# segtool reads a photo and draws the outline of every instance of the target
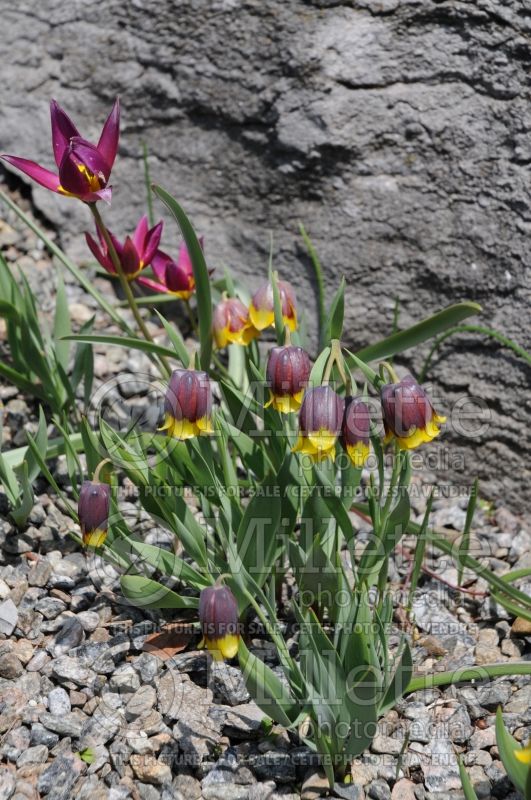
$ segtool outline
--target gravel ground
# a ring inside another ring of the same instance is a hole
[[[129,606],[120,594],[118,573],[96,556],[82,552],[67,532],[73,529],[56,498],[41,479],[27,529],[20,535],[8,520],[5,495],[0,495],[0,798],[103,799],[265,800],[321,797],[327,792],[309,751],[281,727],[264,728],[262,711],[250,700],[235,664],[212,665],[185,623],[168,612],[155,613]],[[480,798],[516,797],[499,759],[494,732],[495,708],[502,705],[507,726],[519,741],[528,738],[531,721],[531,684],[527,678],[515,677],[420,692],[408,696],[381,721],[373,745],[353,766],[353,784],[335,786],[335,796],[349,800],[443,800],[462,796],[454,752],[460,752]],[[530,657],[531,626],[512,618],[486,596],[484,582],[465,575],[468,595],[452,591],[458,577],[454,568],[429,552],[427,565],[439,578],[424,573],[415,597],[412,636],[416,672],[425,673],[471,664],[518,661]],[[499,574],[531,565],[531,536],[521,520],[503,508],[480,504],[473,525],[473,554]],[[97,351],[95,391],[120,402],[125,411],[149,407],[152,378],[147,358],[115,347]],[[44,316],[53,310],[53,282],[48,279],[51,263],[35,238],[8,214],[0,224],[0,248],[10,264],[16,261],[38,294]],[[9,386],[0,384],[3,412],[2,445],[5,449],[25,444],[25,430],[36,430],[36,404]],[[467,498],[440,498],[434,502],[433,524],[449,532],[462,529]],[[67,288],[75,327],[92,317],[94,303],[67,275]],[[134,515],[148,542],[171,546],[166,537],[134,503],[122,502],[123,513]],[[406,542],[390,565],[390,578],[397,596],[410,569]],[[249,643],[256,653],[276,667],[275,650],[260,636]],[[52,469],[68,494],[67,468],[59,458]],[[423,511],[422,492],[415,492],[413,506],[419,519]],[[433,481],[433,475],[415,475],[417,488]],[[356,518],[361,543],[365,534],[363,521]],[[108,281],[95,280],[109,294]],[[4,332],[0,319],[0,354]],[[401,618],[397,611],[397,638]]]

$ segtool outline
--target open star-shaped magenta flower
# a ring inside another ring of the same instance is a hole
[[[93,203],[99,200],[110,202],[111,196],[111,188],[108,183],[118,148],[120,110],[117,98],[104,125],[97,146],[81,137],[73,122],[55,100],[51,101],[50,107],[53,151],[58,170],[57,174],[30,160],[6,154],[0,157],[49,190],[66,196],[78,198],[87,203]]]
[[[118,240],[115,235],[108,231],[127,281],[133,281],[144,268],[150,264],[156,253],[161,240],[163,225],[162,221],[149,230],[147,218],[144,214],[137,225],[134,234],[126,237],[123,243]],[[107,272],[115,275],[116,271],[107,244],[98,227],[97,229],[99,244],[89,233],[85,234],[87,243],[94,256]]]

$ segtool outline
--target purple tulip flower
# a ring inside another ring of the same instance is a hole
[[[64,110],[52,99],[50,106],[53,152],[58,170],[58,175],[31,160],[5,154],[0,157],[49,190],[66,196],[78,198],[87,203],[94,203],[101,199],[110,203],[111,195],[111,188],[108,183],[118,148],[120,111],[118,98],[113,107],[104,125],[97,146],[91,143],[81,137],[76,127]]]
[[[122,244],[109,230],[109,235],[112,241],[124,273],[128,281],[134,280],[141,271],[150,264],[156,253],[161,240],[163,225],[162,221],[149,230],[147,216],[144,215],[140,220],[132,237],[128,235]],[[89,233],[85,234],[87,243],[94,256],[107,272],[112,274],[116,273],[107,245],[98,227],[97,229],[99,244]]]

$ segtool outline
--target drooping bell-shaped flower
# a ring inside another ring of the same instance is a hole
[[[345,409],[342,426],[341,437],[341,441],[354,467],[359,468],[363,467],[369,455],[370,414],[367,404],[360,398],[348,397],[345,401]]]
[[[231,343],[247,345],[260,334],[251,323],[248,310],[238,297],[229,297],[221,300],[215,307],[213,317],[213,332],[217,347],[222,348]]]
[[[164,410],[165,416],[164,424],[161,429],[166,431],[168,435],[181,440],[212,432],[211,414],[212,410],[212,392],[210,380],[206,372],[198,371],[191,369],[176,369],[171,376],[166,393]]]
[[[309,456],[315,461],[335,457],[335,445],[342,426],[344,402],[329,385],[324,385],[309,389],[305,392],[299,415],[299,436],[292,452],[300,452]]]
[[[53,99],[50,104],[52,139],[54,157],[58,170],[57,174],[28,159],[6,154],[0,157],[46,188],[57,193],[77,198],[92,204],[100,199],[110,203],[111,195],[111,188],[108,184],[118,147],[120,112],[117,98],[104,125],[97,146],[81,137],[75,125],[63,109]]]
[[[269,352],[266,373],[266,377],[270,392],[270,398],[265,407],[271,405],[281,413],[287,413],[298,411],[302,405],[303,397],[311,372],[311,364],[309,355],[302,347],[291,345],[273,347]]]
[[[215,660],[220,660],[233,658],[237,654],[240,632],[238,609],[236,598],[228,587],[221,585],[215,585],[201,590],[199,605],[199,617],[203,638],[203,642]]]
[[[78,503],[78,513],[83,542],[86,546],[94,548],[100,547],[104,542],[107,535],[111,488],[108,484],[97,481],[85,481],[81,488]]]
[[[163,225],[162,221],[149,230],[147,217],[144,215],[137,224],[134,234],[126,237],[125,242],[120,242],[115,235],[108,231],[123,271],[128,281],[134,280],[153,260],[158,248],[162,234]],[[97,228],[99,243],[88,233],[85,234],[87,243],[94,256],[107,272],[115,275],[116,271],[105,240],[99,228]]]
[[[195,281],[191,259],[187,246],[183,241],[180,247],[177,260],[172,259],[170,255],[158,249],[152,261],[152,269],[156,280],[142,276],[138,282],[155,291],[161,293],[171,294],[181,299],[188,300],[195,290]],[[198,241],[203,248],[203,238],[201,237]]]
[[[435,412],[429,397],[425,391],[414,379],[411,375],[407,375],[399,382],[384,385],[381,390],[381,397],[382,411],[385,433],[385,442],[389,441],[394,437],[401,449],[413,449],[426,442],[430,441],[440,434],[439,426],[446,421],[446,417],[440,415]]]
[[[249,309],[249,315],[252,323],[256,329],[260,331],[274,324],[274,301],[273,288],[271,283],[266,283],[253,295]],[[279,280],[277,283],[279,292],[283,320],[292,332],[297,329],[297,319],[295,295],[292,286],[287,282]]]

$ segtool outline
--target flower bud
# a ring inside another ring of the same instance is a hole
[[[104,543],[108,530],[108,520],[110,501],[111,487],[107,484],[94,481],[84,481],[81,488],[78,503],[78,516],[84,545],[95,548],[100,547]]]
[[[411,375],[407,375],[398,383],[384,385],[381,390],[381,400],[386,444],[394,435],[401,449],[413,449],[425,442],[429,442],[440,433],[438,426],[446,421],[446,417],[437,414],[434,409],[427,394]]]
[[[215,660],[222,660],[226,658],[232,658],[238,653],[239,633],[239,618],[237,601],[230,589],[225,586],[215,585],[201,590],[199,605],[199,617],[203,638],[203,643],[211,653]]]
[[[229,297],[221,300],[217,305],[214,311],[213,320],[213,332],[217,347],[222,348],[226,346],[230,343],[236,343],[242,345],[247,345],[260,334],[250,321],[248,309],[237,297]]]
[[[249,315],[252,323],[256,329],[260,331],[274,324],[274,301],[273,288],[270,282],[261,286],[253,296],[249,309]],[[292,286],[287,282],[277,281],[280,298],[283,321],[292,331],[296,330],[297,326],[296,304],[294,292]]]
[[[309,355],[304,349],[298,346],[288,345],[274,347],[269,351],[266,374],[267,382],[270,389],[270,399],[265,407],[271,405],[281,413],[288,413],[296,411],[301,407],[303,395],[310,376],[311,366]]]
[[[212,400],[211,384],[207,373],[190,369],[177,369],[172,374],[168,386],[165,399],[165,420],[161,430],[166,430],[169,435],[181,440],[212,432],[211,420]]]
[[[320,461],[327,458],[334,458],[336,441],[341,429],[344,402],[329,385],[324,385],[308,389],[304,396],[299,416],[299,436],[292,452],[300,452],[308,455],[315,461]]]
[[[341,441],[354,467],[361,468],[367,460],[369,453],[369,444],[370,422],[369,409],[365,402],[359,398],[348,397],[345,401],[345,410],[343,419]]]

